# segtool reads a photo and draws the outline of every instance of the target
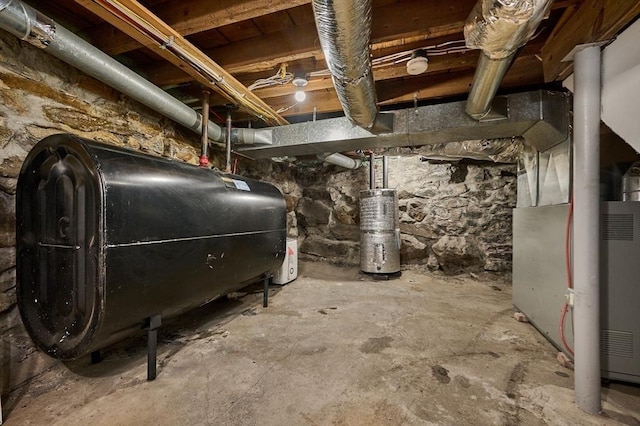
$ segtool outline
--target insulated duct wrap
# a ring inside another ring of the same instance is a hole
[[[340,2],[329,0],[313,0],[312,4],[319,38],[327,64],[331,73],[335,88],[345,114],[351,121],[360,126],[368,129],[373,126],[377,112],[377,101],[371,64],[369,43],[371,34],[372,8],[371,0]]]
[[[552,2],[548,0],[479,0],[468,18],[464,28],[464,32],[467,48],[483,50],[488,57],[495,60],[507,58],[519,48],[523,46],[533,35],[539,24],[548,12]]]
[[[491,161],[498,163],[516,163],[524,148],[524,139],[520,137],[514,138],[487,139],[453,142],[442,144],[426,145],[414,151],[426,159],[443,160],[474,159],[472,160]]]
[[[477,66],[465,111],[474,119],[481,120],[487,117],[491,110],[491,104],[504,77],[515,58],[518,49],[527,43],[550,8],[551,0],[479,0],[468,18],[464,28],[464,33],[467,47],[482,50]]]

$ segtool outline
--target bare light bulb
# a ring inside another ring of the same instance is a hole
[[[306,98],[306,94],[302,89],[298,89],[295,93],[294,97],[297,102],[303,102]]]
[[[307,85],[308,83],[306,76],[299,75],[293,78],[292,83],[297,89],[295,93],[294,98],[298,103],[304,101],[306,98],[306,94],[303,90],[303,87]]]

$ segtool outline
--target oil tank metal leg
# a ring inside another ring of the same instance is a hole
[[[149,317],[149,321],[147,331],[148,357],[147,380],[152,381],[156,379],[157,373],[157,331],[161,325],[161,316],[160,314]]]
[[[271,274],[267,273],[265,273],[263,280],[264,285],[263,294],[263,307],[267,307],[268,305],[268,295],[269,285],[271,277]]]

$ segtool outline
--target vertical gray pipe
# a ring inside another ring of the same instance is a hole
[[[388,158],[385,154],[383,157],[383,188],[386,189],[388,188]]]
[[[376,179],[375,170],[375,154],[372,152],[369,157],[369,170],[370,186],[370,190],[376,189],[375,188],[375,177]]]
[[[227,173],[231,172],[231,142],[232,132],[231,134],[232,126],[232,122],[231,113],[232,107],[228,106],[227,110],[226,125],[226,161],[225,170]]]
[[[599,46],[589,46],[577,52],[574,58],[575,85],[573,106],[574,112],[574,221],[573,246],[575,302],[573,311],[575,366],[575,396],[578,407],[586,412],[595,414],[601,411],[600,364],[599,236],[599,213],[600,209],[599,190],[599,158],[600,150],[599,141],[601,94],[601,54]]]

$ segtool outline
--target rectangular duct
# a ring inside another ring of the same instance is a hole
[[[508,105],[507,114],[503,119],[481,122],[472,119],[466,114],[464,101],[425,106],[380,114],[388,121],[389,132],[376,134],[360,127],[355,126],[345,117],[287,125],[261,130],[272,133],[272,144],[267,146],[237,147],[240,153],[256,159],[288,156],[315,155],[323,153],[373,148],[398,147],[437,144],[475,139],[491,139],[518,136],[524,136],[528,143],[541,150],[566,140],[568,132],[568,97],[564,93],[539,90],[505,96]]]

